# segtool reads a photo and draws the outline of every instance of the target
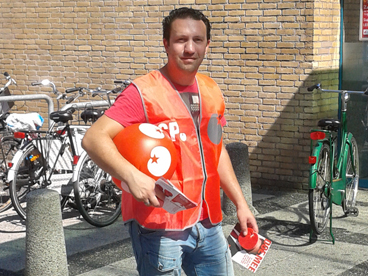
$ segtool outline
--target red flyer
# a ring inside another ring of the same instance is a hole
[[[156,182],[156,188],[160,190],[165,194],[165,197],[164,202],[162,207],[168,212],[172,214],[174,214],[178,212],[183,210],[192,208],[197,206],[197,204],[188,198],[180,191],[168,180],[161,177]]]
[[[271,241],[258,234],[258,236],[261,242],[258,249],[255,253],[254,250],[248,251],[244,248],[244,244],[241,242],[240,225],[238,222],[235,226],[230,234],[227,239],[229,244],[232,257],[232,260],[237,263],[249,270],[255,273],[266,255],[272,243]]]

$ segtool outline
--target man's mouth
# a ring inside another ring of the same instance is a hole
[[[180,58],[185,62],[185,61],[192,62],[196,60],[196,58],[188,57],[182,57],[184,58]]]

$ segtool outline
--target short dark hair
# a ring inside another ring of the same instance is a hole
[[[207,17],[200,11],[195,9],[184,7],[181,8],[172,10],[169,15],[164,18],[162,22],[163,32],[163,38],[169,41],[170,37],[170,34],[172,23],[175,19],[183,19],[190,18],[195,20],[199,20],[203,21],[206,27],[207,34],[207,40],[210,40],[210,36],[211,26],[209,21]]]

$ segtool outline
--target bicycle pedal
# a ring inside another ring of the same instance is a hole
[[[357,207],[352,207],[348,209],[346,215],[348,216],[352,216],[357,217],[359,215],[359,211]]]

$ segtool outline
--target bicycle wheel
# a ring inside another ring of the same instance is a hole
[[[0,176],[0,213],[6,210],[11,207],[11,201],[9,189],[9,185],[6,183],[6,179],[8,170],[8,163],[11,162],[14,156],[20,145],[20,141],[12,137],[3,137],[0,144],[1,150]]]
[[[12,203],[14,208],[18,214],[22,219],[26,219],[26,195],[33,190],[43,188],[43,185],[44,167],[42,163],[43,158],[39,151],[33,146],[31,146],[25,150],[21,156],[16,163],[14,163],[12,168],[13,172],[10,171],[8,172],[14,174],[13,179],[9,184],[10,195]]]
[[[121,191],[114,184],[110,175],[105,172],[96,165],[86,153],[81,161],[81,165],[77,173],[78,173],[77,179],[74,183],[75,202],[78,207],[78,209],[85,220],[92,225],[99,227],[103,227],[111,224],[119,217],[121,210]]]
[[[346,157],[346,188],[345,197],[342,204],[344,213],[347,214],[351,208],[355,206],[358,189],[359,179],[359,161],[358,148],[357,143],[354,137],[352,137],[351,141],[352,159],[349,147],[348,153]],[[353,167],[355,168],[355,173],[353,168]]]
[[[331,207],[330,209],[329,199],[326,195],[327,191],[326,190],[328,183],[331,183],[330,164],[330,149],[328,143],[323,143],[317,161],[317,167],[316,174],[317,172],[316,183],[315,188],[309,190],[309,209],[310,221],[313,231],[317,234],[321,234],[325,228],[330,215]]]

